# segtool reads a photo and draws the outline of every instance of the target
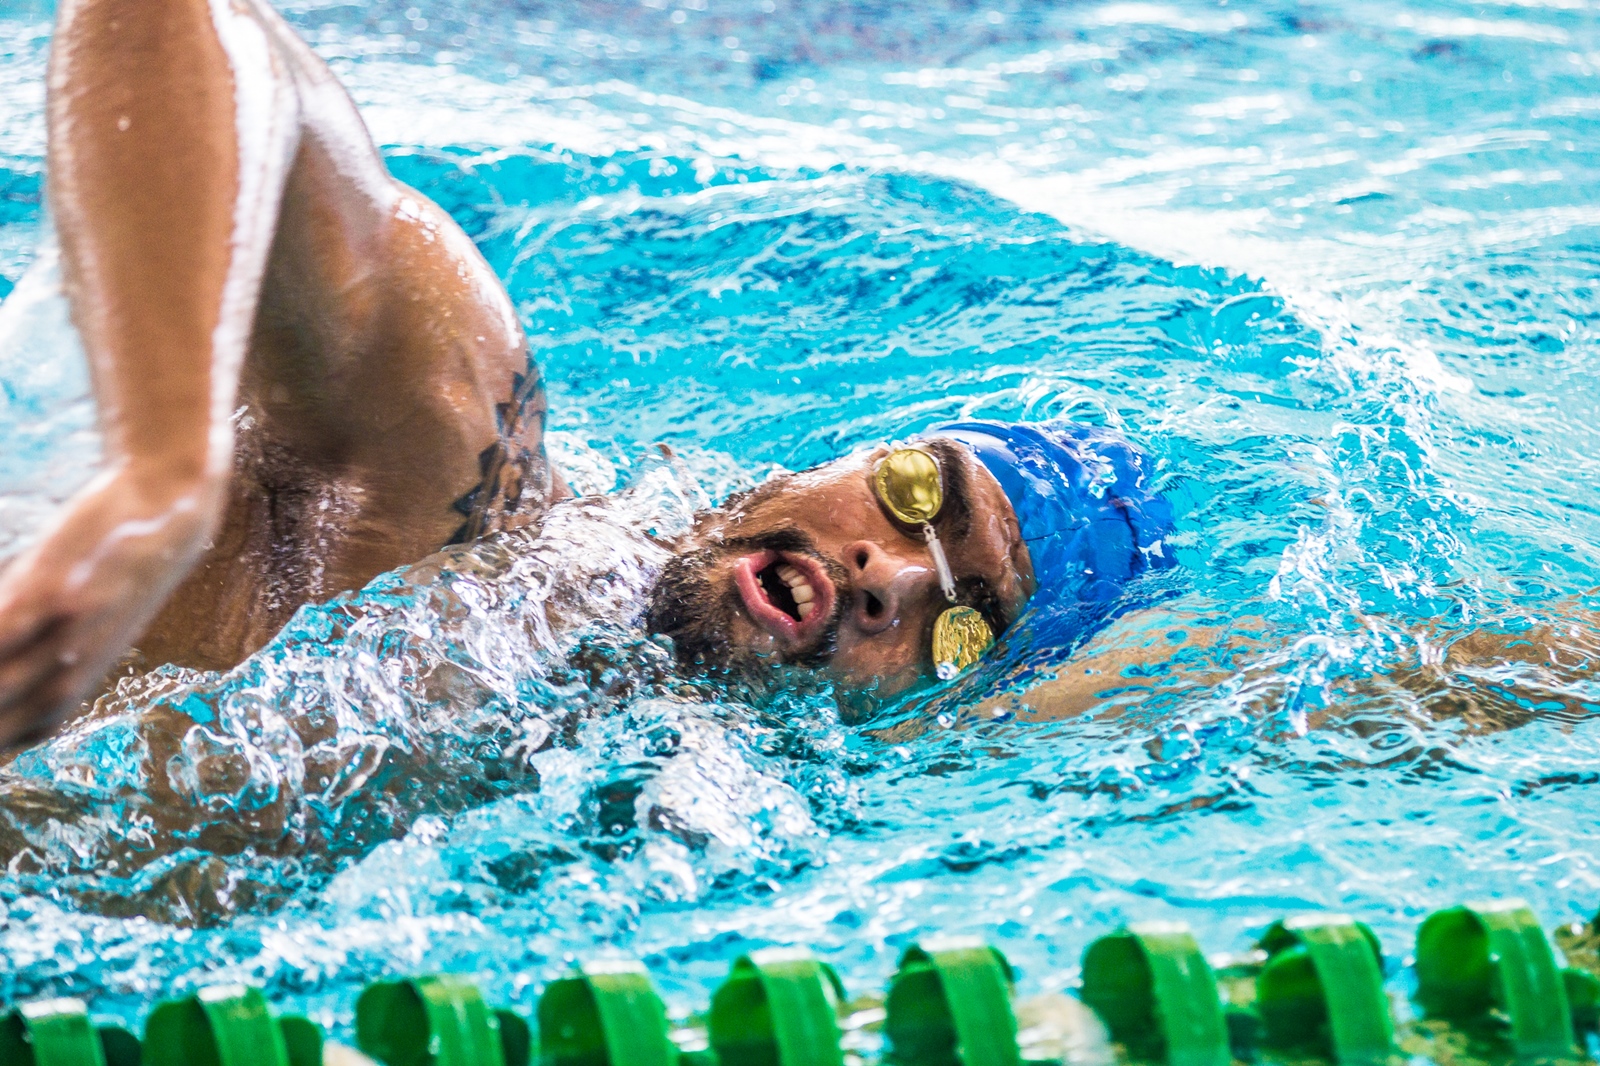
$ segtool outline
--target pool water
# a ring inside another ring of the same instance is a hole
[[[769,944],[810,944],[857,988],[882,987],[904,945],[933,932],[980,935],[1006,950],[1025,994],[1070,987],[1085,944],[1126,919],[1180,918],[1210,951],[1243,949],[1276,916],[1308,909],[1348,910],[1372,924],[1399,969],[1421,916],[1467,897],[1521,895],[1550,923],[1588,918],[1600,904],[1600,695],[1591,679],[1600,489],[1600,25],[1593,0],[1208,4],[657,0],[296,3],[281,8],[349,85],[396,172],[457,217],[507,284],[550,383],[556,454],[581,490],[625,494],[563,508],[542,531],[382,578],[361,594],[299,615],[276,643],[226,678],[170,670],[121,690],[61,737],[0,770],[0,998],[81,994],[98,1012],[135,1021],[151,1000],[232,978],[263,985],[279,1003],[345,1027],[356,990],[379,975],[449,969],[474,975],[492,998],[524,1007],[577,957],[642,957],[679,1014],[701,1006],[735,954]],[[872,723],[843,723],[827,690],[729,691],[675,677],[663,649],[624,621],[659,564],[647,540],[732,490],[934,422],[965,416],[1080,419],[1118,427],[1148,449],[1178,514],[1178,569],[1138,593],[1148,605],[1079,651],[1016,643],[979,673]],[[0,349],[0,554],[90,473],[98,449],[82,364],[53,288],[40,201],[48,5],[12,0],[0,8],[0,281],[12,327]],[[1010,715],[976,714],[981,698],[1046,665],[1140,647],[1157,665],[1122,671],[1091,711],[1061,716],[1037,699]],[[1418,672],[1453,641],[1533,632],[1552,657]]]

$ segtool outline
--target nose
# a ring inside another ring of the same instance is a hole
[[[897,622],[904,599],[912,594],[918,584],[925,584],[932,579],[932,570],[922,563],[893,555],[872,541],[861,540],[844,546],[844,562],[852,580],[855,600],[846,608],[845,619],[865,633],[874,634],[884,631]]]

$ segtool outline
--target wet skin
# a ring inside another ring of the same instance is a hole
[[[105,444],[106,467],[0,576],[0,747],[43,734],[81,704],[135,645],[135,662],[226,669],[264,644],[301,604],[326,599],[443,547],[533,520],[566,490],[544,457],[545,397],[508,296],[470,241],[440,208],[390,177],[355,108],[331,73],[262,0],[61,0],[48,80],[48,192],[61,247],[63,282],[91,370]],[[707,663],[807,662],[821,665],[846,687],[898,693],[930,673],[929,628],[944,604],[926,544],[881,511],[866,481],[872,456],[858,456],[776,481],[701,520],[676,569],[681,591],[721,625],[681,631]],[[965,477],[965,514],[938,520],[963,597],[1003,625],[1018,612],[1032,581],[1008,502],[982,465],[952,445],[945,466]],[[1039,713],[1073,714],[1100,701],[1107,680],[1166,651],[1141,647],[1105,652],[1104,670],[1076,656],[1026,698]],[[1492,634],[1473,648],[1483,658],[1512,653]]]
[[[90,365],[105,442],[106,468],[0,577],[0,745],[41,733],[78,706],[133,643],[144,661],[224,669],[263,645],[302,603],[324,599],[451,543],[532,519],[563,488],[543,457],[545,398],[509,299],[471,242],[439,207],[391,178],[350,100],[326,67],[263,2],[245,0],[62,0],[53,44],[48,86],[48,192],[62,249],[63,282]]]
[[[63,282],[92,369],[108,467],[0,577],[0,745],[42,734],[83,703],[115,663],[226,669],[262,646],[302,604],[326,599],[442,547],[533,520],[566,489],[543,455],[545,397],[508,296],[470,241],[440,208],[390,177],[353,105],[328,69],[261,0],[62,0],[53,46],[48,93],[48,190],[62,247]],[[929,629],[944,604],[925,542],[880,511],[865,478],[873,456],[859,456],[777,482],[703,519],[685,550],[710,563],[693,577],[727,608],[724,628],[706,636],[728,658],[820,661],[845,685],[898,692],[930,672]],[[962,450],[948,445],[947,465],[961,481],[956,503],[938,523],[964,595],[1001,625],[1018,611],[1030,577],[1009,507],[992,478]],[[724,550],[728,544],[783,531],[801,538],[805,550]]]
[[[744,665],[765,661],[810,663],[821,667],[844,688],[893,696],[932,676],[931,633],[936,617],[951,605],[942,592],[929,546],[919,530],[893,521],[870,487],[873,465],[888,449],[881,447],[801,473],[783,475],[700,519],[687,547],[695,549],[687,594],[705,597],[705,610],[687,612],[686,624],[707,623],[695,642],[712,665]],[[1033,587],[1032,569],[1011,505],[993,476],[962,445],[938,440],[924,443],[940,458],[946,504],[934,523],[955,577],[959,601],[982,610],[997,633],[1017,616]],[[806,612],[796,598],[813,605]]]

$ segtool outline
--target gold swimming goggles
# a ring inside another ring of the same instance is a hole
[[[941,468],[936,457],[924,449],[911,446],[893,447],[873,468],[872,485],[879,502],[897,522],[920,528],[934,561],[941,588],[948,602],[955,603],[957,596],[952,572],[933,524],[943,505]],[[977,661],[995,642],[994,632],[978,610],[957,604],[943,611],[935,621],[932,638],[932,654],[939,679],[950,680]]]

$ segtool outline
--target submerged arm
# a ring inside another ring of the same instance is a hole
[[[1123,616],[1072,656],[1070,660],[1022,692],[1001,694],[981,704],[981,716],[1013,715],[1031,721],[1061,720],[1092,713],[1098,717],[1116,717],[1133,706],[1148,707],[1152,701],[1172,702],[1236,674],[1245,656],[1266,646],[1263,635],[1242,624],[1225,625],[1189,612],[1153,608]]]
[[[1584,686],[1600,673],[1600,652],[1594,615],[1568,603],[1560,613],[1568,620],[1539,623],[1517,633],[1481,629],[1454,633],[1431,627],[1399,634],[1401,654],[1389,654],[1382,672],[1340,677],[1329,682],[1325,709],[1312,717],[1313,723],[1339,717],[1345,709],[1379,698],[1398,699],[1431,717],[1467,717],[1476,728],[1503,729],[1527,720],[1530,702],[1584,716],[1593,714],[1594,693]],[[1088,714],[1113,718],[1133,709],[1151,710],[1171,706],[1233,677],[1253,702],[1281,700],[1286,649],[1259,619],[1221,623],[1161,608],[1126,615],[1047,677],[1023,692],[998,695],[980,705],[980,716],[1013,714],[1024,720],[1055,720]],[[1379,644],[1393,648],[1398,633],[1390,626]],[[1365,617],[1363,623],[1377,633],[1379,620]]]
[[[201,553],[219,520],[232,459],[232,409],[295,132],[295,100],[258,21],[223,0],[62,0],[49,73],[48,193],[62,246],[64,283],[88,359],[105,439],[107,469],[76,497],[39,541],[0,575],[0,743],[13,743],[48,728],[79,702],[134,638]]]

